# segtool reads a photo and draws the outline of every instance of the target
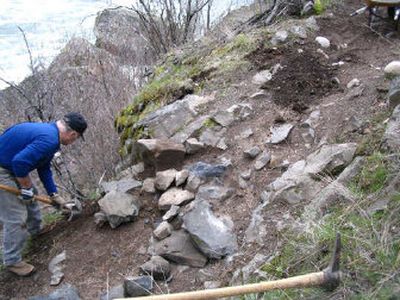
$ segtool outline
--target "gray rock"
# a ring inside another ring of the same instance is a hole
[[[221,164],[217,164],[215,165],[209,164],[202,162],[198,162],[188,167],[189,172],[196,176],[201,177],[207,178],[220,177],[224,174],[227,168],[225,165]]]
[[[53,258],[51,260],[48,266],[48,268],[49,272],[53,275],[51,275],[50,286],[55,286],[59,285],[64,277],[63,268],[64,270],[64,265],[62,264],[65,260],[66,258],[66,254],[65,250]]]
[[[132,30],[132,28],[140,28],[140,21],[139,17],[135,12],[124,7],[117,7],[119,8],[106,9],[97,15],[95,22],[94,31],[96,38],[96,46],[104,49],[121,58],[122,62],[128,64],[135,64],[139,61],[146,63],[150,63],[155,57],[152,53],[146,50],[150,46],[146,39],[141,36],[137,30]]]
[[[240,172],[240,177],[244,179],[245,180],[249,180],[251,177],[252,171],[253,170],[249,169],[245,171],[241,173]]]
[[[214,99],[209,96],[186,95],[184,99],[178,100],[155,111],[149,114],[135,125],[135,128],[145,128],[152,133],[152,136],[158,139],[167,139],[172,137],[179,132],[187,125],[191,123],[198,114],[199,107]],[[175,136],[174,141],[178,138]],[[178,142],[182,143],[182,139]]]
[[[305,28],[301,26],[295,26],[297,25],[290,27],[290,32],[296,36],[302,39],[306,39],[307,37],[307,32]]]
[[[158,202],[158,206],[160,210],[169,210],[172,205],[179,206],[185,205],[194,199],[194,195],[192,192],[175,187],[174,187],[162,194]]]
[[[151,276],[156,280],[162,280],[166,281],[169,277],[170,276],[171,268],[169,262],[160,256],[153,256],[149,261],[140,266],[140,270],[146,275],[150,275]]]
[[[205,282],[204,283],[204,288],[207,289],[214,289],[219,288],[223,285],[222,284],[220,281],[207,281]]]
[[[146,178],[143,183],[142,190],[148,193],[154,193],[156,192],[155,183],[155,178]]]
[[[123,284],[125,296],[132,297],[146,296],[150,294],[153,288],[153,278],[150,276],[141,276],[137,277],[126,277]]]
[[[271,40],[271,42],[274,46],[275,45],[281,44],[286,42],[288,37],[288,32],[285,30],[279,30],[281,31],[277,31]]]
[[[132,195],[125,193],[121,193],[113,191],[104,196],[103,198],[98,201],[101,211],[104,212],[111,227],[114,228],[118,227],[121,223],[133,221],[139,212],[139,206],[136,198]]]
[[[391,116],[387,125],[386,130],[383,137],[383,143],[386,149],[390,150],[391,151],[399,151],[400,147],[400,105],[397,105],[393,111],[392,116]]]
[[[44,296],[34,296],[27,299],[29,300],[80,300],[79,294],[77,289],[73,286],[69,284],[64,284],[59,288],[49,294],[50,295]]]
[[[254,134],[252,129],[251,128],[247,128],[249,129],[246,129],[240,133],[240,137],[245,139],[246,138],[247,138],[253,135]]]
[[[266,83],[272,79],[272,74],[269,70],[265,70],[263,71],[262,71],[253,76],[252,82],[255,84],[260,85],[262,85]]]
[[[190,234],[195,244],[207,257],[219,259],[224,256],[232,254],[236,252],[238,247],[236,235],[232,231],[221,219],[216,218],[211,210],[210,205],[205,201],[196,201],[192,205],[190,211],[185,214],[183,218],[184,222],[184,227]]]
[[[398,105],[400,104],[400,75],[396,77],[391,81],[389,90],[388,94],[388,98],[390,106],[390,107],[394,108]]]
[[[400,61],[392,61],[384,68],[384,72],[386,76],[390,78],[390,77],[399,76],[400,76]]]
[[[226,141],[225,137],[222,137],[218,142],[216,146],[216,148],[223,150],[226,150],[228,147],[226,143]]]
[[[280,125],[276,125],[270,128],[271,134],[271,138],[266,142],[272,144],[277,144],[283,142],[288,136],[290,132],[293,128],[294,126],[291,124],[278,124]]]
[[[253,109],[251,104],[247,103],[239,103],[241,104],[236,104],[227,109],[228,112],[233,113],[235,120],[240,120],[242,121],[248,118],[252,113]]]
[[[141,139],[136,142],[132,151],[133,152],[133,156],[140,157],[147,167],[148,166],[154,167],[157,171],[169,169],[174,168],[180,169],[183,162],[186,151],[182,144],[178,144],[168,140],[148,139]]]
[[[204,143],[203,143],[199,141],[195,138],[190,138],[185,141],[185,148],[187,153],[189,154],[193,154],[198,152],[204,149]]]
[[[244,153],[245,157],[253,159],[258,155],[261,153],[261,149],[257,146],[255,146],[249,149],[247,149],[242,153]]]
[[[169,169],[167,170],[161,171],[156,173],[155,184],[155,186],[158,190],[163,191],[167,190],[171,185],[174,181],[177,173],[177,170],[173,169]]]
[[[305,22],[306,27],[314,31],[318,31],[319,30],[319,26],[318,25],[315,17],[314,16],[310,16],[312,17],[307,18]]]
[[[159,240],[161,240],[167,237],[171,234],[173,230],[173,226],[166,221],[162,221],[158,226],[153,232],[154,236]]]
[[[269,162],[271,160],[271,156],[268,151],[263,151],[261,155],[259,156],[254,164],[255,171],[256,170],[260,170],[266,166]]]
[[[330,42],[327,38],[320,36],[319,36],[315,38],[315,40],[321,47],[325,48],[329,48],[330,46]]]
[[[175,182],[176,186],[179,186],[183,184],[187,179],[189,175],[189,171],[187,169],[183,169],[183,170],[177,172],[175,176]]]
[[[317,126],[320,119],[320,115],[321,113],[319,109],[312,111],[308,118],[303,124],[308,126],[314,128]]]
[[[352,161],[357,147],[357,143],[348,143],[346,144],[342,144],[324,145],[318,150],[311,154],[307,157],[306,162],[305,172],[314,175],[320,175],[321,173],[328,174],[335,174],[341,171]]]
[[[241,177],[239,177],[238,180],[239,187],[244,190],[248,188],[249,186],[248,182]]]
[[[230,125],[234,122],[234,119],[233,114],[227,111],[219,111],[211,117],[212,120],[224,127],[228,127]]]
[[[101,294],[100,299],[101,300],[109,300],[125,298],[124,289],[122,284],[119,285],[114,287],[112,287],[107,293],[107,291]]]
[[[355,78],[353,79],[347,84],[347,88],[350,89],[354,87],[356,87],[360,85],[361,83],[359,79]]]
[[[355,200],[353,195],[347,188],[336,181],[334,181],[317,193],[315,197],[311,201],[305,208],[303,213],[302,218],[307,224],[315,222],[328,213],[330,208],[335,206],[339,204],[344,205],[354,203]]]
[[[105,213],[100,211],[101,212],[98,212],[94,214],[95,222],[95,223],[97,227],[101,227],[108,221],[107,217]]]
[[[357,157],[353,159],[353,160],[343,171],[338,177],[336,180],[339,183],[345,186],[347,186],[361,171],[366,161],[365,157]]]
[[[221,130],[222,131],[217,132],[210,128],[206,128],[201,134],[199,138],[199,141],[205,145],[213,147],[216,147],[218,143],[224,135],[225,131]]]
[[[303,141],[308,144],[313,144],[315,139],[315,130],[311,127],[304,125],[299,128]]]
[[[200,187],[196,196],[196,199],[200,199],[208,201],[219,201],[217,202],[223,201],[230,197],[234,194],[235,190],[232,188],[227,188],[223,186],[208,185],[206,186],[202,186]]]
[[[186,125],[173,135],[170,139],[170,140],[175,142],[178,143],[185,143],[185,141],[193,137],[198,134],[203,126],[205,121],[211,118],[210,117],[209,115],[203,115],[199,117],[198,117],[193,121]]]
[[[309,155],[305,161],[299,161],[289,167],[289,169],[268,186],[268,191],[272,192],[271,201],[282,201],[293,204],[312,200],[318,192],[326,185],[320,178],[329,174],[336,174],[341,171],[352,161],[356,148],[356,144],[351,143],[347,144],[324,145],[320,149]]]
[[[172,205],[168,211],[167,211],[163,217],[162,216],[163,221],[168,221],[168,222],[175,218],[178,215],[180,211],[180,207],[175,205]]]
[[[202,177],[197,176],[194,174],[190,173],[186,184],[185,189],[194,193],[195,192],[197,191],[201,184],[203,184],[205,181],[206,180]]]
[[[207,258],[196,249],[193,245],[191,240],[190,235],[183,230],[175,231],[170,236],[165,239],[154,244],[154,249],[156,254],[163,257],[168,260],[172,261],[178,264],[182,264],[194,267],[204,267],[207,262]]]
[[[268,205],[268,202],[265,202],[256,207],[256,208],[252,213],[251,220],[245,232],[245,237],[246,241],[250,243],[252,242],[256,242],[260,245],[264,245],[265,241],[265,237],[267,236],[267,229],[266,225],[264,221],[264,216],[263,212],[264,208]]]
[[[102,185],[103,188],[106,194],[112,191],[121,192],[121,193],[130,192],[142,186],[142,182],[131,178],[127,178],[125,179],[121,179],[117,181],[103,182]]]

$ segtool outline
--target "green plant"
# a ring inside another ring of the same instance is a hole
[[[314,3],[313,7],[316,14],[319,15],[323,13],[327,8],[330,4],[330,0],[315,0]]]
[[[376,152],[366,158],[366,162],[361,171],[354,179],[350,184],[353,190],[362,194],[367,194],[374,193],[382,189],[386,182],[389,175],[389,165],[386,160],[385,155],[380,152]]]
[[[56,211],[58,212],[47,213],[43,214],[42,217],[42,222],[44,226],[52,225],[53,224],[63,219],[64,218],[61,212]]]

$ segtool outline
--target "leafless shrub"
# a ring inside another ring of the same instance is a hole
[[[155,1],[143,0],[139,0],[137,4],[133,5],[132,10],[136,12],[139,17],[141,26],[141,31],[150,44],[154,52],[160,54],[166,53],[170,48],[181,45],[194,38],[196,28],[200,25],[201,13],[206,9],[206,18],[205,23],[206,28],[210,28],[210,13],[212,4],[212,0],[190,0],[182,1],[160,0]]]

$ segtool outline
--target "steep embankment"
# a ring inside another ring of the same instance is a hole
[[[166,138],[183,143],[194,153],[174,162],[188,166],[201,162],[219,166],[223,175],[198,187],[193,179],[189,180],[185,189],[193,191],[198,198],[206,198],[212,205],[212,215],[224,223],[212,223],[232,228],[237,244],[234,254],[222,259],[208,259],[196,254],[190,264],[202,265],[200,269],[171,263],[171,280],[156,281],[154,293],[165,293],[265,279],[283,278],[321,269],[326,267],[336,230],[343,234],[343,283],[333,294],[316,289],[285,291],[266,294],[264,298],[342,298],[347,297],[386,298],[398,291],[398,202],[397,185],[398,156],[383,147],[383,133],[392,110],[386,101],[390,81],[385,79],[383,69],[389,62],[398,58],[399,34],[383,37],[389,28],[383,22],[375,27],[376,32],[369,29],[363,15],[352,19],[347,15],[363,3],[357,1],[333,8],[329,13],[315,19],[287,20],[267,28],[249,28],[224,43],[210,37],[184,49],[170,54],[163,63],[155,68],[154,78],[116,120],[116,125],[122,136],[121,154],[136,153],[138,147],[135,140],[141,137]],[[16,278],[5,272],[1,273],[1,295],[18,298],[50,292],[47,264],[52,257],[64,250],[67,254],[64,281],[74,285],[83,299],[96,299],[100,292],[123,283],[124,277],[138,275],[140,265],[150,260],[149,240],[164,213],[158,197],[169,192],[159,184],[157,193],[148,188],[132,192],[142,206],[138,218],[113,230],[106,226],[97,229],[91,216],[72,223],[61,223],[51,232],[35,242],[29,253],[30,260],[39,267],[37,274],[31,279]],[[132,171],[121,174],[143,181],[149,174]],[[323,48],[314,40],[317,35],[330,40],[330,47]],[[191,222],[183,217],[186,229],[191,230]],[[228,242],[231,247],[222,249],[230,253],[235,243]],[[183,97],[191,92],[200,97]],[[178,146],[173,153],[181,153]]]

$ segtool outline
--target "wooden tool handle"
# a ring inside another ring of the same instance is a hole
[[[16,195],[20,195],[20,190],[14,187],[7,186],[7,185],[0,184],[0,190],[3,190],[12,193]],[[49,197],[40,195],[34,195],[34,200],[35,200],[48,204],[52,205],[50,204],[54,203],[52,201]]]
[[[293,277],[284,279],[266,282],[262,282],[253,284],[248,284],[240,286],[236,286],[213,289],[204,290],[171,294],[167,294],[142,297],[126,298],[123,299],[141,300],[184,300],[215,299],[252,293],[258,293],[276,289],[296,288],[305,287],[318,286],[325,282],[326,279],[323,271]],[[116,299],[119,300],[124,300],[122,299]]]

